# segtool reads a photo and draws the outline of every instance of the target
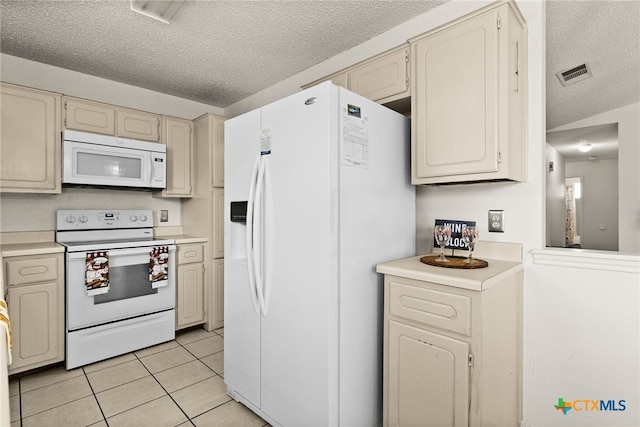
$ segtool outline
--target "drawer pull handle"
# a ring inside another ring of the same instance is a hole
[[[403,295],[399,299],[400,305],[408,310],[417,311],[430,315],[439,317],[450,320],[456,319],[458,315],[457,310],[451,305]]]
[[[19,275],[25,277],[29,277],[29,276],[45,274],[49,270],[48,266],[44,265],[38,265],[36,266],[22,267],[19,271]]]

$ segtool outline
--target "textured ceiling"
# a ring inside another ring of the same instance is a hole
[[[186,1],[169,25],[131,11],[129,0],[0,0],[0,49],[3,53],[165,93],[223,108],[384,32],[447,1],[404,0],[400,1]]]
[[[546,88],[547,104],[547,130],[607,111],[634,103],[640,102],[640,0],[624,1],[568,1],[547,1],[547,42],[546,46],[547,64]],[[563,87],[555,74],[560,71],[574,67],[588,61],[593,74],[591,78]]]
[[[201,1],[187,0],[169,25],[132,12],[128,0],[0,0],[0,52],[197,101],[223,108],[365,41],[446,1],[405,0],[329,1]],[[552,128],[608,110],[640,101],[640,1],[552,1],[547,1],[547,129]],[[590,79],[565,87],[561,86],[554,73],[588,61],[594,74]]]

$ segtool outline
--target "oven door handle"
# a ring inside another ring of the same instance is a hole
[[[148,246],[146,247],[132,248],[104,250],[96,250],[95,252],[108,252],[111,257],[129,256],[133,255],[150,254],[152,249],[155,246]],[[82,252],[71,252],[67,253],[68,259],[86,259],[86,254],[89,252],[93,252],[95,251],[84,251]],[[167,246],[170,252],[175,252],[176,246],[174,245],[158,245],[161,246]]]

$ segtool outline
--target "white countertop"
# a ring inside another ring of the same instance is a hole
[[[521,262],[509,261],[481,258],[490,264],[485,268],[469,269],[459,269],[434,266],[424,264],[419,259],[427,254],[393,261],[377,265],[376,271],[379,273],[434,283],[476,291],[483,291],[499,282],[505,277],[523,269]]]

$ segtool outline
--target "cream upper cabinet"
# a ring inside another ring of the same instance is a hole
[[[12,352],[13,362],[9,367],[9,374],[21,372],[64,360],[64,271],[63,254],[22,256],[4,258],[7,289],[7,300],[14,338],[14,346]]]
[[[39,193],[61,193],[61,119],[61,95],[14,85],[2,83],[0,87],[0,192]]]
[[[349,84],[348,88],[352,91],[372,100],[383,103],[410,96],[409,89],[409,46],[404,47],[376,57],[366,62],[351,69],[348,73]]]
[[[411,40],[412,74],[411,104],[412,116],[412,184],[428,184],[493,180],[525,181],[526,174],[526,28],[522,17],[514,4],[502,2],[469,18],[458,21]]]
[[[116,110],[113,106],[96,102],[68,97],[63,97],[65,114],[64,123],[64,128],[114,136],[116,135]]]
[[[513,261],[486,259],[490,267],[473,270],[458,270],[427,265],[420,262],[420,256],[378,265],[377,271],[384,274],[383,424],[388,427],[407,426],[435,427],[446,426],[517,426],[522,416],[522,300],[523,272],[521,262],[514,259],[521,256],[521,248],[516,248]]]
[[[205,305],[206,309],[205,328],[211,330],[223,326],[223,286],[221,265],[224,255],[223,217],[224,201],[224,128],[225,118],[211,114],[206,114],[193,121],[194,130],[193,143],[193,166],[194,170],[193,191],[192,197],[182,200],[182,225],[184,233],[195,235],[205,235],[208,241],[205,247],[205,264],[208,268],[205,277]]]
[[[115,106],[109,104],[70,97],[63,97],[65,113],[64,124],[65,128],[126,138],[155,142],[160,142],[160,115],[143,111]]]
[[[315,81],[302,87],[307,88],[328,80],[339,86],[343,87],[379,103],[386,103],[396,100],[410,97],[409,62],[410,48],[407,44],[357,64],[347,69]]]
[[[162,192],[162,197],[190,197],[192,194],[192,122],[188,120],[165,116],[162,116],[162,135],[161,142],[167,146],[167,186]]]
[[[117,136],[119,137],[156,142],[160,141],[160,124],[161,120],[159,115],[152,113],[129,109],[117,108]]]

